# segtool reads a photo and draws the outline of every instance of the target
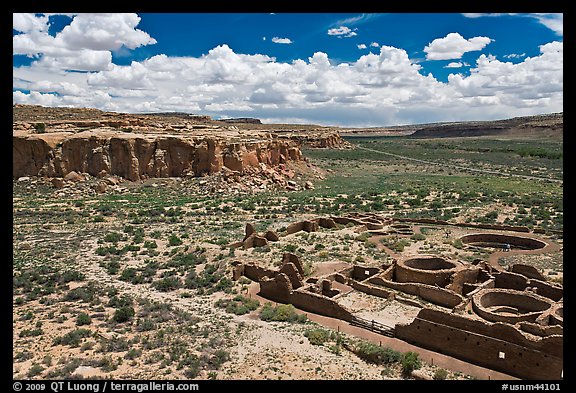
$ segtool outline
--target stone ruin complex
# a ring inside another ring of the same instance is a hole
[[[393,259],[392,263],[374,267],[355,265],[321,276],[305,278],[301,261],[295,254],[284,253],[280,269],[265,268],[253,263],[234,262],[232,275],[235,280],[243,275],[260,284],[260,295],[276,302],[292,304],[299,309],[335,318],[364,327],[361,320],[338,301],[340,297],[354,290],[386,299],[394,299],[422,307],[415,319],[409,323],[399,323],[382,331],[409,343],[523,379],[561,379],[563,371],[563,289],[560,285],[548,282],[537,269],[529,265],[517,263],[505,269],[478,259],[471,263],[427,254],[408,255]],[[368,214],[354,216],[321,218],[291,224],[286,231],[286,235],[302,231],[313,232],[322,228],[335,228],[337,223],[362,225],[372,234],[413,234],[410,225]],[[550,242],[526,235],[491,233],[473,233],[460,238],[467,247],[491,247],[498,250],[503,243],[511,244],[513,248],[548,251],[552,246]],[[505,229],[494,224],[492,230]],[[414,295],[422,301],[413,301]],[[435,306],[421,305],[429,302]]]

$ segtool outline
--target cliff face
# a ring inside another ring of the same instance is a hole
[[[290,161],[302,160],[299,142],[287,139],[256,138],[246,139],[201,135],[197,136],[186,135],[146,134],[129,133],[101,129],[76,133],[68,132],[58,132],[43,134],[13,133],[13,177],[30,176],[64,177],[67,173],[74,171],[95,176],[117,175],[133,181],[151,177],[165,177],[198,176],[215,173],[225,168],[243,173],[251,169],[259,170],[262,164],[274,166]]]

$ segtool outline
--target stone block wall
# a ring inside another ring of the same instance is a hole
[[[411,324],[397,324],[395,328],[396,337],[413,344],[524,379],[559,380],[563,369],[562,352],[562,336],[545,337],[538,340],[529,340],[509,325],[503,327],[498,324],[489,325],[485,323],[483,329],[478,329],[478,323],[467,323],[457,320],[465,318],[435,312],[430,314],[431,310],[423,309]],[[505,330],[509,334],[503,334]]]

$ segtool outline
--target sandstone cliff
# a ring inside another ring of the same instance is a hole
[[[136,114],[106,112],[89,108],[56,108],[26,105],[13,105],[13,177],[33,176],[64,177],[70,172],[85,173],[99,177],[116,175],[132,181],[156,177],[200,176],[224,171],[242,174],[264,173],[267,177],[278,178],[271,172],[280,172],[290,180],[294,175],[282,164],[303,161],[301,146],[336,148],[349,147],[336,131],[328,128],[312,126],[266,125],[258,122],[250,123],[243,122],[231,124],[221,121],[216,121],[207,116],[178,113]]]
[[[34,176],[63,177],[70,172],[88,173],[94,176],[118,175],[132,181],[150,177],[166,177],[199,176],[218,172],[224,168],[242,173],[250,169],[256,170],[292,161],[300,161],[302,157],[299,144],[289,139],[253,138],[246,139],[199,135],[141,134],[120,132],[112,129],[95,129],[76,133],[70,132],[59,132],[40,134],[13,133],[13,177]]]

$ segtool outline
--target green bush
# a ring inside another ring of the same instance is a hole
[[[121,323],[126,322],[130,320],[134,317],[135,313],[135,311],[133,307],[129,306],[124,306],[116,310],[113,316],[113,320],[118,323]]]
[[[401,361],[403,374],[408,376],[414,370],[421,368],[421,362],[418,353],[412,352],[407,352],[403,354]]]
[[[387,364],[401,361],[403,355],[399,352],[386,347],[384,348],[369,342],[362,342],[357,346],[355,351],[358,356],[368,362],[378,364]]]
[[[26,329],[22,330],[19,334],[19,337],[28,337],[39,336],[43,334],[43,330],[40,328],[36,328],[38,329]]]
[[[274,307],[271,303],[266,303],[261,310],[260,315],[261,320],[268,321],[295,322],[299,323],[303,323],[307,321],[307,317],[305,315],[301,315],[297,314],[294,306],[290,304],[286,305],[279,305]]]
[[[215,305],[220,308],[224,308],[228,313],[232,313],[236,315],[242,315],[254,310],[256,310],[259,306],[259,301],[255,299],[250,299],[240,295],[239,295],[232,299],[220,299],[216,301]]]
[[[436,380],[444,380],[447,378],[448,374],[447,370],[443,369],[444,368],[439,368],[434,372],[433,379]]]
[[[230,359],[230,356],[228,352],[222,349],[220,349],[215,351],[214,356],[209,360],[209,364],[213,367],[217,369],[219,369],[222,364]]]
[[[83,312],[79,314],[76,320],[76,324],[77,326],[88,325],[92,323],[90,316],[86,313]]]
[[[133,299],[126,295],[121,295],[123,296],[119,297],[115,294],[110,297],[108,304],[109,307],[120,308],[125,306],[129,306],[133,305]]]
[[[183,244],[183,242],[177,235],[173,234],[171,234],[169,238],[169,245],[172,246],[178,246]]]
[[[46,131],[45,132],[46,127],[45,123],[35,123],[33,126],[37,134],[38,133],[45,133]]]
[[[148,249],[154,249],[158,247],[158,246],[155,240],[151,240],[153,241],[145,241],[144,243],[144,247]]]
[[[105,234],[104,241],[107,242],[116,243],[120,241],[122,239],[122,235],[120,233],[116,232],[111,232],[106,235]]]
[[[71,347],[77,347],[81,344],[81,339],[88,337],[92,334],[92,331],[89,329],[80,328],[73,331],[68,332],[63,336],[59,336],[54,339],[53,345],[67,345]]]
[[[158,290],[163,292],[167,292],[175,290],[181,287],[182,285],[180,278],[179,278],[175,276],[170,276],[158,280],[153,282],[152,286]]]
[[[94,300],[96,293],[96,289],[90,285],[86,285],[88,286],[79,287],[69,290],[64,297],[64,300],[69,301],[73,301],[80,300],[84,302],[90,302]]]
[[[27,374],[27,377],[31,377],[30,378],[38,375],[44,371],[44,369],[41,365],[37,364],[34,364],[29,370]]]
[[[318,328],[314,329],[310,329],[304,332],[304,336],[308,338],[309,342],[313,345],[322,345],[327,341],[330,339],[331,333],[328,331],[324,329]]]

